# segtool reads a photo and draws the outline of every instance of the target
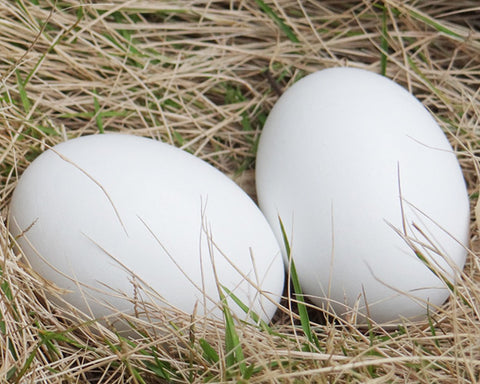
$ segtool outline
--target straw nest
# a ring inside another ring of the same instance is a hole
[[[480,146],[480,31],[480,8],[475,0],[450,1],[350,0],[268,0],[108,1],[0,0],[0,180],[1,208],[0,247],[0,381],[20,383],[121,383],[206,382],[433,383],[468,383],[480,381],[480,341],[478,234],[474,212],[478,194],[478,164],[476,159]],[[422,323],[407,323],[394,332],[375,327],[366,333],[346,323],[315,321],[315,311],[311,311],[310,329],[319,340],[311,344],[299,324],[297,312],[283,308],[268,329],[237,324],[238,349],[230,352],[225,344],[226,324],[213,323],[199,329],[187,314],[169,313],[177,328],[165,324],[137,341],[121,339],[106,325],[90,321],[67,306],[50,302],[48,294],[60,294],[60,290],[31,271],[12,247],[6,221],[8,205],[17,180],[29,163],[46,148],[69,138],[110,130],[156,138],[187,150],[234,178],[253,197],[255,145],[266,116],[283,90],[308,73],[331,66],[358,67],[385,74],[411,91],[434,115],[457,152],[468,185],[472,207],[471,248],[457,296],[453,295],[441,310]]]

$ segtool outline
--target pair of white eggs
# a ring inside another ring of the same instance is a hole
[[[455,281],[464,266],[469,224],[469,202],[460,166],[445,135],[421,103],[401,87],[384,77],[359,69],[337,68],[316,72],[297,82],[281,96],[271,112],[263,130],[257,154],[256,180],[260,208],[233,182],[210,165],[181,150],[155,140],[120,134],[91,135],[67,141],[43,153],[25,170],[12,196],[9,226],[33,269],[69,292],[64,298],[75,306],[99,319],[116,311],[132,313],[139,285],[160,305],[170,305],[188,313],[221,318],[221,294],[232,293],[266,322],[272,318],[283,291],[287,260],[278,218],[283,222],[304,294],[317,304],[344,316],[357,313],[381,323],[398,322],[402,317],[421,318],[431,309],[442,304],[450,294],[444,280]],[[241,319],[249,319],[249,315],[230,298],[228,307]]]

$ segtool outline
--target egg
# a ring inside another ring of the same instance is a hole
[[[218,319],[222,318],[220,291],[227,297],[229,290],[251,310],[267,322],[272,318],[283,290],[284,270],[280,248],[268,223],[254,202],[230,179],[212,166],[185,151],[152,139],[114,133],[80,137],[57,145],[43,153],[31,163],[20,178],[12,197],[9,214],[9,225],[32,269],[67,292],[64,297],[67,302],[95,318],[102,318],[117,312],[132,314],[144,307],[138,303],[141,298],[154,301],[158,306],[172,307],[186,313]],[[251,319],[233,300],[228,300],[229,308],[240,319]]]
[[[365,324],[368,318],[380,324],[397,324],[403,319],[420,320],[440,306],[449,297],[448,285],[455,283],[465,263],[469,232],[469,199],[459,163],[446,136],[426,108],[404,88],[386,77],[364,70],[349,68],[330,68],[308,75],[291,86],[277,101],[267,119],[259,143],[256,164],[256,182],[259,204],[275,232],[278,240],[282,242],[281,219],[291,248],[291,253],[303,291],[316,305],[360,324]]]

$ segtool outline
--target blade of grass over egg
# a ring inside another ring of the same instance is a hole
[[[318,348],[320,348],[318,340],[311,328],[311,325],[308,313],[306,304],[299,280],[293,258],[291,254],[291,250],[287,235],[282,221],[279,216],[279,221],[283,239],[289,264],[290,278],[292,282],[296,299],[302,329],[310,344],[308,347],[309,350],[313,352],[312,346],[314,345]]]
[[[222,286],[222,287],[229,296],[245,313],[249,315],[252,320],[258,325],[259,329],[266,331],[270,335],[275,336],[281,338],[290,339],[289,335],[283,334],[274,330],[274,328],[269,326],[268,323],[261,319],[259,315],[251,310],[248,306],[243,303],[237,296],[226,287]],[[315,344],[319,347],[318,340],[313,332],[313,339],[315,340]]]
[[[271,334],[275,333],[272,329],[265,321],[261,319],[259,315],[253,311],[245,304],[231,291],[226,287],[222,285],[222,288],[235,303],[236,304],[247,314],[248,314],[251,319],[262,329],[266,331]]]
[[[240,340],[235,327],[235,323],[231,312],[227,302],[226,297],[222,291],[222,289],[219,289],[219,293],[222,304],[222,310],[224,315],[225,325],[225,338],[226,358],[226,362],[227,368],[231,368],[230,369],[238,367],[243,377],[246,371],[246,367],[245,360]]]
[[[295,43],[299,43],[299,39],[291,28],[284,22],[282,18],[277,15],[272,9],[271,7],[266,4],[263,0],[255,0],[255,1],[262,11],[272,19],[289,39],[291,41]]]
[[[454,296],[459,296],[465,305],[473,309],[472,305],[468,302],[466,298],[461,294],[453,283],[436,268],[432,266],[425,256],[419,251],[415,249],[415,254],[420,261],[435,275],[444,282],[447,287]]]

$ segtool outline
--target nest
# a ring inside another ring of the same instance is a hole
[[[2,382],[83,383],[246,382],[256,383],[311,382],[469,383],[479,381],[480,341],[478,234],[475,211],[479,188],[477,155],[480,147],[480,31],[480,10],[477,1],[324,0],[318,1],[268,0],[112,1],[108,2],[39,0],[29,2],[0,0],[0,207],[2,214],[0,230],[0,377]],[[50,300],[52,294],[61,297],[61,289],[34,273],[14,249],[6,219],[9,202],[18,178],[33,159],[50,146],[78,136],[103,132],[122,132],[158,139],[191,152],[230,176],[255,199],[254,182],[255,149],[265,118],[282,92],[308,73],[332,66],[351,66],[384,74],[409,90],[429,109],[447,135],[459,159],[468,187],[472,208],[471,240],[468,260],[458,290],[440,310],[421,323],[406,322],[395,331],[374,327],[365,332],[348,323],[315,317],[317,312],[309,308],[310,321],[306,332],[305,321],[293,300],[285,300],[272,324],[260,327],[244,324],[235,325],[236,343],[225,343],[232,330],[228,322],[217,323],[176,312],[150,308],[159,318],[154,329],[135,340],[121,338],[105,321],[99,323],[78,313],[66,303]],[[167,314],[170,322],[161,321]]]

